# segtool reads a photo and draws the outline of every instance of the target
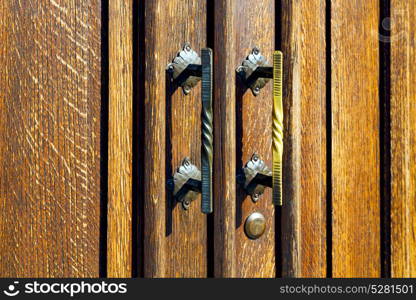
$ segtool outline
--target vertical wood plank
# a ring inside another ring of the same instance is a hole
[[[165,42],[165,38],[162,31],[164,27],[163,21],[164,19],[160,12],[164,11],[164,1],[154,0],[146,1],[145,10],[146,25],[145,30],[145,42],[146,44],[145,55],[145,139],[147,142],[144,152],[144,157],[146,165],[144,173],[144,212],[145,216],[144,225],[146,232],[144,235],[144,275],[147,277],[161,277],[165,276],[166,259],[165,234],[166,221],[165,206],[165,202],[166,192],[164,186],[166,176],[165,167],[165,141],[166,137],[165,122],[165,98],[166,94],[163,67],[166,62],[167,58],[159,53],[156,56],[154,52],[164,48]]]
[[[0,88],[0,237],[0,277],[97,277],[99,273],[100,183],[100,109],[101,105],[100,86],[100,66],[101,2],[96,0],[86,1],[77,0],[63,1],[17,1],[9,0],[0,2],[0,63],[1,67]]]
[[[301,5],[300,1],[282,0],[282,48],[284,55],[284,82],[283,87],[284,115],[284,142],[283,165],[283,202],[281,223],[282,261],[282,276],[287,277],[294,277],[299,276],[301,268],[301,230],[300,225],[301,217],[300,213],[301,195],[301,89],[301,67],[300,63],[301,35],[300,27],[301,21]]]
[[[183,210],[180,204],[172,204],[172,199],[170,194],[167,198],[168,203],[166,231],[167,245],[167,256],[168,262],[167,277],[207,277],[207,216],[201,212],[200,196],[193,202],[188,210]],[[166,153],[168,176],[172,176],[185,157],[189,157],[194,164],[201,170],[201,112],[202,108],[201,82],[186,97],[180,89],[173,91],[169,90],[169,94],[166,98],[166,110],[167,146]],[[171,45],[165,50],[169,61],[173,58],[185,42],[189,42],[194,50],[201,56],[201,48],[207,47],[207,1],[201,0],[189,0],[185,1],[177,0],[167,2],[166,11],[170,13],[166,21],[174,25],[171,32],[164,29],[167,39],[166,45]]]
[[[326,241],[327,237],[326,208],[326,106],[326,34],[325,19],[326,5],[324,0],[315,0],[313,1],[302,1],[301,14],[301,32],[302,36],[301,45],[301,120],[302,124],[301,133],[302,140],[301,145],[301,193],[302,197],[301,204],[301,270],[298,277],[327,277],[327,264]]]
[[[379,277],[381,272],[380,251],[380,220],[379,159],[379,107],[378,84],[379,73],[378,28],[379,1],[346,1],[332,0],[331,5],[331,67],[332,71],[331,86],[332,126],[332,252],[333,277]]]
[[[324,0],[312,1],[282,1],[282,48],[285,54],[284,66],[285,132],[284,168],[284,204],[282,210],[281,232],[282,236],[282,277],[326,277],[326,271],[326,93],[326,34],[325,21],[326,6]]]
[[[236,227],[236,271],[237,277],[275,277],[276,273],[275,254],[275,211],[272,202],[271,189],[266,189],[264,194],[260,198],[257,203],[253,202],[240,186],[237,191]],[[258,96],[254,96],[239,80],[236,85],[237,89],[236,100],[237,113],[236,128],[236,145],[237,169],[241,169],[251,158],[254,153],[258,154],[271,169],[272,165],[272,116],[273,102],[271,81],[261,90]],[[254,47],[258,47],[263,55],[267,58],[269,65],[272,65],[275,46],[275,0],[252,1],[248,0],[241,0],[235,7],[236,18],[234,23],[236,35],[232,41],[235,45],[236,61],[234,68],[242,62]],[[252,212],[259,212],[263,214],[266,220],[266,231],[258,240],[249,239],[244,230],[244,222]]]
[[[144,214],[145,218],[144,231],[144,265],[146,277],[207,277],[207,218],[200,210],[200,197],[191,204],[189,210],[183,210],[180,204],[173,203],[172,194],[165,190],[167,179],[171,178],[184,157],[188,157],[200,169],[201,137],[201,103],[200,84],[185,97],[181,89],[173,90],[167,81],[165,68],[183,46],[185,42],[189,42],[194,50],[200,55],[200,49],[206,46],[206,12],[206,1],[200,0],[176,0],[170,1],[154,0],[145,2],[145,62],[145,167],[144,177],[145,185]]]
[[[214,40],[214,97],[213,101],[214,123],[214,163],[213,167],[214,223],[214,277],[236,277],[236,236],[235,232],[236,216],[236,183],[233,179],[236,175],[236,98],[236,91],[235,68],[240,63],[236,59],[235,31],[236,3],[232,0],[214,0],[215,18]]]
[[[326,277],[326,271],[326,137],[326,71],[325,12],[326,6],[324,0],[314,0],[312,1],[301,1],[299,6],[292,8],[300,10],[299,14],[293,13],[293,17],[301,17],[298,19],[292,18],[291,22],[299,25],[300,34],[292,37],[299,40],[300,47],[298,54],[299,73],[301,86],[298,92],[300,111],[300,159],[301,177],[299,186],[295,187],[296,183],[292,182],[290,187],[300,189],[300,195],[299,214],[292,213],[299,218],[299,231],[294,231],[292,235],[297,235],[300,243],[298,265],[297,271],[287,264],[291,260],[282,262],[283,268],[283,275],[301,277]],[[286,54],[287,59],[296,52]]]
[[[391,277],[416,277],[416,216],[415,212],[416,208],[416,151],[415,147],[416,143],[416,69],[414,63],[416,59],[415,40],[416,12],[415,8],[416,2],[391,0],[391,20],[392,28],[390,40],[391,44],[391,110],[390,114],[391,122],[391,241]]]
[[[132,277],[132,271],[132,153],[132,124],[133,120],[132,109],[133,88],[132,83],[133,79],[132,68],[133,60],[132,29],[133,1],[111,0],[109,4],[109,121],[108,154],[108,217],[107,248],[107,277]]]

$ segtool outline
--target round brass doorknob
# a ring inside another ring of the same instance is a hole
[[[265,218],[262,213],[257,212],[253,212],[250,216],[249,215],[245,222],[245,231],[247,236],[252,239],[257,239],[263,235],[265,231],[266,227],[266,222]]]

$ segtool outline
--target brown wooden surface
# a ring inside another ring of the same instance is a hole
[[[332,269],[333,277],[380,277],[380,202],[379,179],[379,96],[378,90],[379,66],[378,26],[379,2],[375,0],[367,1],[343,1],[333,0],[331,4],[331,69],[332,143]]]
[[[285,165],[286,177],[285,194],[288,198],[284,200],[282,232],[283,240],[282,275],[290,277],[326,277],[326,170],[326,109],[325,30],[325,0],[320,0],[293,2],[284,1],[283,12],[283,24],[285,59],[286,74],[285,81],[286,122],[285,141]]]
[[[384,149],[392,150],[380,159],[380,107],[379,74],[380,49],[385,52],[388,47],[378,44],[383,37],[378,34],[380,0],[338,0],[283,1],[214,0],[149,0],[135,7],[146,11],[133,13],[133,1],[107,0],[109,17],[108,145],[102,145],[102,98],[101,81],[106,75],[101,72],[103,7],[99,0],[44,0],[34,1],[2,0],[0,7],[0,277],[96,277],[100,275],[100,240],[106,233],[100,231],[101,183],[108,184],[107,241],[107,273],[108,277],[129,277],[141,270],[133,270],[136,247],[143,242],[144,276],[152,277],[274,277],[281,271],[283,277],[379,277],[381,273],[381,245],[391,246],[384,256],[393,277],[416,277],[415,248],[416,144],[415,31],[415,1],[391,0],[392,31],[387,43],[391,43],[391,96],[381,126],[390,129],[390,140],[383,135]],[[207,217],[200,212],[200,196],[186,212],[173,203],[165,184],[186,155],[200,168],[201,103],[200,84],[186,97],[180,89],[172,91],[167,81],[165,68],[186,41],[199,53],[202,47],[214,45],[214,210],[212,227],[207,227]],[[276,218],[269,188],[256,205],[236,184],[236,173],[256,151],[271,167],[271,82],[255,97],[237,81],[235,70],[254,46],[258,46],[271,64],[275,38],[281,29],[284,57],[284,104],[285,110],[284,189],[282,215]],[[143,235],[138,242],[133,239],[133,173],[136,167],[144,169],[134,173],[143,179],[139,216],[144,216]],[[254,210],[263,213],[267,220],[267,232],[258,240],[248,240],[243,229],[245,218]],[[137,126],[144,153],[143,166],[133,165],[133,92],[134,84],[140,119]],[[390,220],[379,212],[391,195],[391,227],[382,235],[392,240],[380,241],[380,220]],[[108,178],[101,179],[100,146],[108,148]],[[133,81],[133,63],[142,64],[142,58],[132,53],[144,53],[142,83]],[[144,40],[134,49],[133,26],[142,26],[134,31],[144,33]],[[275,5],[282,4],[281,28],[276,24]],[[326,221],[327,175],[331,220]],[[330,99],[326,99],[326,72],[330,73]],[[330,48],[330,70],[326,70],[326,46]],[[326,4],[330,5],[330,23],[325,24]],[[380,171],[390,167],[391,174],[380,179]],[[134,14],[145,19],[133,25]],[[330,45],[326,45],[326,31],[330,28]],[[388,95],[381,94],[381,101],[388,101]],[[380,188],[380,182],[390,186]],[[330,252],[327,258],[327,238]]]
[[[236,103],[236,87],[235,70],[241,59],[236,57],[236,47],[235,43],[236,33],[235,25],[236,21],[235,8],[236,3],[232,0],[214,0],[215,9],[214,22],[214,97],[213,102],[214,124],[214,164],[213,168],[214,194],[214,277],[233,277],[237,276],[235,231],[236,221],[236,181],[230,179],[236,177]]]
[[[174,1],[155,0],[146,2],[145,15],[146,20],[145,45],[146,68],[145,73],[145,162],[144,183],[145,193],[144,212],[145,220],[144,265],[145,277],[207,277],[207,233],[206,216],[200,212],[200,197],[192,203],[189,211],[184,211],[180,205],[172,204],[171,194],[165,190],[167,178],[170,178],[184,157],[189,157],[194,164],[200,168],[201,105],[200,84],[186,97],[180,88],[171,92],[166,76],[165,67],[183,46],[185,42],[190,42],[193,49],[200,54],[200,49],[206,46],[206,2],[201,0]]]
[[[300,2],[296,1],[284,0],[282,3],[282,50],[284,54],[283,94],[284,108],[284,142],[283,165],[283,201],[281,222],[280,226],[282,259],[282,277],[296,277],[300,273],[301,265],[301,237],[300,218],[301,190],[301,135],[301,101],[300,96],[301,86],[300,49],[300,41],[301,7]]]
[[[165,167],[165,141],[166,137],[165,122],[165,87],[163,66],[169,58],[159,55],[155,55],[154,51],[157,49],[163,49],[164,42],[162,29],[164,17],[158,15],[158,11],[164,8],[163,1],[154,0],[146,3],[145,13],[146,21],[145,44],[146,42],[145,57],[146,64],[145,69],[146,76],[145,81],[145,139],[146,143],[144,153],[146,167],[144,173],[144,212],[146,216],[144,222],[144,228],[151,228],[144,237],[144,275],[147,277],[161,277],[165,276],[166,260],[165,234],[166,220],[166,192],[164,186],[166,176]]]
[[[133,148],[132,144],[133,100],[133,76],[132,71],[133,47],[132,43],[133,39],[132,27],[133,1],[111,0],[109,4],[109,102],[108,173],[108,221],[107,244],[107,277],[130,277],[132,273],[132,153]]]
[[[391,187],[391,270],[392,277],[416,277],[416,212],[416,178],[416,88],[415,84],[416,80],[415,69],[416,52],[414,42],[416,38],[415,34],[416,18],[415,1],[405,1],[391,0],[391,18],[392,22],[391,41],[391,110],[390,114],[391,122],[391,174],[392,178]]]
[[[275,277],[275,225],[274,208],[271,198],[271,189],[267,189],[258,202],[254,203],[240,186],[237,191],[236,238],[236,277]],[[256,98],[249,89],[245,90],[242,84],[238,81],[236,98],[237,112],[237,129],[236,147],[237,160],[236,165],[239,170],[249,161],[254,153],[258,153],[268,166],[272,168],[272,153],[271,149],[272,135],[272,82],[269,82]],[[245,0],[239,1],[235,8],[235,27],[236,37],[230,41],[235,43],[236,62],[240,64],[256,45],[271,64],[275,47],[274,32],[275,0],[267,0],[256,2]],[[258,240],[250,240],[244,232],[244,223],[247,217],[254,212],[260,212],[266,217],[266,231]],[[270,26],[265,26],[264,21],[266,19]]]
[[[100,149],[100,111],[101,107],[100,84],[100,65],[101,1],[87,1],[17,1],[7,0],[0,3],[0,160],[0,277],[95,277],[99,275]]]
[[[326,277],[327,258],[326,249],[326,147],[326,71],[325,62],[326,58],[325,25],[325,0],[315,0],[313,1],[302,1],[301,10],[301,86],[301,140],[301,193],[302,197],[301,206],[301,269],[297,277]]]

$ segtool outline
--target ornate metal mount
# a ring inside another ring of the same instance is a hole
[[[243,64],[236,69],[237,73],[247,87],[251,89],[253,94],[256,96],[260,93],[260,91],[267,83],[273,76],[273,67],[269,65],[265,57],[260,52],[259,48],[255,47],[252,51],[242,63]]]
[[[185,95],[189,94],[192,88],[196,86],[201,79],[202,73],[201,59],[197,53],[192,49],[189,43],[185,43],[182,50],[178,52],[177,56],[173,60],[172,62],[167,65],[167,71],[170,74],[172,83],[176,84],[177,86],[181,86]]]
[[[178,181],[181,187],[185,186],[186,190],[182,190],[183,195],[179,193],[179,187],[175,194],[186,210],[193,199],[184,196],[190,189],[194,191],[202,192],[201,203],[201,211],[206,214],[212,213],[213,209],[212,192],[212,170],[213,148],[213,121],[212,102],[213,80],[213,54],[211,48],[201,48],[201,59],[198,55],[191,47],[189,43],[186,43],[183,48],[174,59],[172,63],[168,64],[167,69],[171,76],[172,83],[176,86],[182,86],[184,94],[188,94],[194,86],[195,87],[199,80],[202,80],[201,89],[201,99],[202,103],[201,118],[201,171],[198,175],[199,183],[193,182],[195,176],[189,179],[185,177]],[[177,174],[183,173],[187,176],[191,174],[185,173],[191,170],[186,169],[184,172],[178,171]],[[183,165],[190,165],[189,158]],[[186,184],[181,181],[185,180]]]
[[[243,187],[247,194],[251,196],[251,199],[255,202],[257,202],[262,194],[263,194],[266,187],[272,187],[272,172],[263,161],[258,154],[254,153],[243,169],[243,172],[239,176],[238,181]]]
[[[169,184],[170,189],[173,190],[173,196],[176,201],[182,204],[183,209],[187,210],[193,200],[197,197],[198,193],[201,193],[201,173],[199,169],[194,165],[193,165],[188,157],[183,159],[181,166],[177,170],[173,176],[173,181],[170,181]]]

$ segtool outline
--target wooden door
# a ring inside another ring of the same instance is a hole
[[[402,277],[414,277],[416,272],[414,228],[415,168],[416,153],[415,126],[416,106],[413,62],[416,58],[414,40],[415,1],[386,0],[352,1],[330,0],[211,0],[69,0],[3,0],[0,7],[0,277]],[[173,86],[166,68],[187,42],[198,55],[205,46],[213,49],[213,116],[214,144],[213,167],[213,214],[201,213],[199,194],[186,211],[173,197],[168,183],[185,157],[201,169],[201,83],[197,84],[188,95]],[[273,206],[269,187],[255,203],[239,184],[238,175],[255,152],[271,167],[272,160],[272,82],[268,82],[256,97],[238,77],[236,69],[256,46],[271,64],[274,49],[284,52],[283,94],[284,110],[283,207]],[[254,212],[262,212],[266,221],[266,232],[256,240],[248,238],[244,229],[245,220]]]

